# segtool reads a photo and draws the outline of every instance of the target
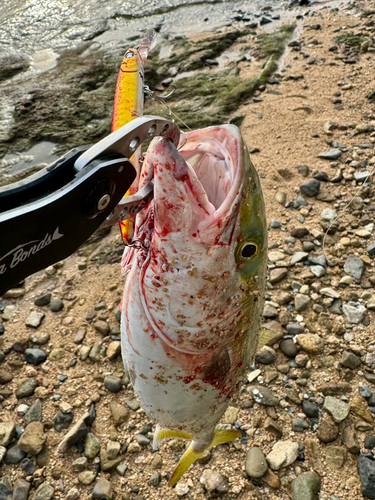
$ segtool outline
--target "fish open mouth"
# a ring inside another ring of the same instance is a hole
[[[238,128],[232,125],[225,125],[184,133],[185,144],[178,150],[165,138],[155,138],[149,147],[144,161],[140,178],[139,189],[143,188],[149,181],[154,180],[154,200],[137,215],[134,239],[140,239],[146,248],[150,246],[154,236],[164,239],[177,232],[179,238],[209,245],[226,245],[231,243],[242,189],[244,160],[243,142]],[[123,260],[123,272],[129,269],[134,252],[127,251]]]
[[[235,209],[238,204],[241,188],[241,168],[243,157],[242,142],[238,128],[232,125],[226,125],[185,133],[186,142],[179,151],[166,139],[157,139],[151,144],[146,156],[141,177],[140,188],[153,177],[154,181],[154,215],[155,229],[160,235],[172,232],[183,232],[187,235],[208,244],[228,243],[231,223],[236,217]]]

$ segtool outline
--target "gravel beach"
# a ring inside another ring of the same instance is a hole
[[[169,440],[156,454],[150,451],[155,424],[147,418],[135,396],[121,360],[119,310],[124,283],[119,266],[123,249],[118,227],[97,232],[73,256],[26,279],[22,285],[0,297],[0,500],[99,499],[116,500],[187,499],[332,500],[375,499],[375,352],[374,319],[375,194],[373,184],[375,133],[375,2],[321,5],[320,9],[301,8],[287,22],[293,29],[279,32],[284,55],[277,53],[278,69],[265,75],[265,19],[272,21],[272,10],[265,10],[253,22],[241,13],[233,25],[187,39],[191,50],[183,66],[178,57],[182,42],[177,39],[174,55],[178,71],[174,75],[167,57],[163,71],[156,72],[157,59],[151,59],[146,74],[160,91],[173,83],[177,86],[172,109],[189,84],[179,77],[184,72],[201,70],[191,67],[200,44],[204,40],[204,70],[214,81],[231,78],[239,96],[238,79],[245,83],[256,76],[256,84],[239,97],[233,110],[225,99],[213,103],[193,101],[209,117],[218,117],[239,124],[261,179],[266,205],[269,235],[269,270],[262,327],[268,343],[258,351],[241,390],[232,402],[220,423],[240,430],[243,438],[205,453],[172,490],[166,484],[186,445],[183,441]],[[85,117],[76,116],[64,131],[57,122],[45,133],[35,124],[39,139],[67,148],[82,140],[96,140],[107,133],[115,73],[108,72],[100,81],[101,71],[108,62],[96,60],[95,82],[88,84],[91,72],[81,69],[80,103],[96,97],[103,115],[94,122],[94,133],[75,131]],[[0,139],[0,150],[5,155],[32,146],[24,128],[47,103],[51,88],[40,87],[39,93],[22,95],[22,89],[2,84],[1,92],[15,103],[16,120]],[[60,66],[57,86],[70,92],[67,82],[72,73]],[[213,51],[209,40],[216,37],[223,45],[220,55]],[[11,164],[3,158],[1,166],[7,177]],[[155,102],[147,102],[145,111],[154,110]],[[40,76],[45,83],[49,77],[48,71]],[[80,77],[75,72],[74,89]],[[57,99],[57,110],[64,107]],[[224,92],[220,86],[212,92]]]

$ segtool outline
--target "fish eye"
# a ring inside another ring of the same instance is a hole
[[[131,52],[130,52],[126,54],[125,57],[126,58],[131,58],[135,56],[135,53]]]
[[[245,261],[249,261],[256,257],[259,253],[260,249],[258,245],[256,243],[252,242],[244,242],[241,246],[239,250],[239,255],[241,259]]]

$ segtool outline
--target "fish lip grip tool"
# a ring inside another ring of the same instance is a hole
[[[153,186],[152,182],[134,195],[122,199],[136,177],[136,171],[132,163],[128,159],[143,142],[156,136],[168,138],[177,148],[181,131],[176,124],[165,119],[155,116],[142,116],[133,120],[92,146],[83,146],[73,149],[52,164],[33,175],[18,182],[0,188],[0,296],[28,276],[71,255],[101,226],[111,225],[142,209],[153,198]]]

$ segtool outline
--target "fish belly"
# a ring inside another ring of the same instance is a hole
[[[227,407],[229,400],[228,395],[213,385],[190,375],[201,368],[201,360],[199,356],[192,354],[185,354],[170,347],[155,334],[144,312],[140,298],[138,283],[127,284],[131,289],[131,294],[124,293],[122,320],[122,352],[124,363],[129,373],[134,389],[140,400],[142,407],[148,415],[163,427],[182,430],[191,434],[196,438],[206,437],[211,434]]]

